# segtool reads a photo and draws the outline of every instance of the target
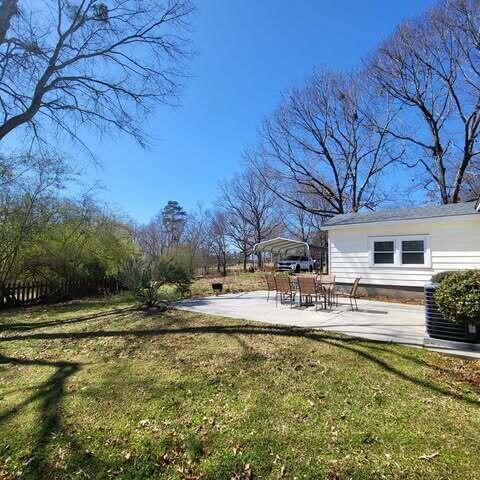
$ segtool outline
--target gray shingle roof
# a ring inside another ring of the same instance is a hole
[[[337,215],[325,222],[323,226],[326,228],[335,226],[394,221],[412,220],[463,215],[470,215],[478,213],[475,208],[476,202],[461,203],[442,205],[429,205],[411,208],[403,208],[384,210],[373,212],[363,212]]]

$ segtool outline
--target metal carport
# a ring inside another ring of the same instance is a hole
[[[258,243],[254,245],[252,253],[257,255],[265,253],[269,253],[271,256],[271,262],[276,263],[281,257],[285,257],[289,252],[297,254],[301,256],[308,256],[314,258],[318,263],[318,268],[322,268],[325,272],[328,264],[327,253],[327,248],[308,244],[307,242],[279,237],[271,239],[267,240]],[[272,258],[276,256],[276,261]]]
[[[281,237],[276,237],[278,238],[271,239],[255,244],[253,249],[253,253],[255,254],[268,252],[269,253],[277,255],[285,255],[289,251],[295,250],[297,251],[302,248],[305,256],[310,256],[310,248],[308,243],[296,240],[288,239]]]

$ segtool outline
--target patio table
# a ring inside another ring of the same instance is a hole
[[[318,275],[317,278],[317,282],[319,282],[322,289],[325,293],[325,297],[330,307],[333,303],[333,298],[335,294],[335,281],[329,280],[331,281],[327,281],[321,280]]]
[[[316,284],[322,288],[320,289],[324,292],[325,306],[326,309],[327,302],[330,307],[332,305],[331,298],[334,291],[334,287],[335,283],[334,281],[321,281],[318,275],[314,276]],[[295,291],[299,292],[298,280],[298,276],[290,276],[289,279],[291,286]]]

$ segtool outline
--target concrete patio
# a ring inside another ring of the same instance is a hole
[[[425,323],[423,306],[358,299],[358,311],[352,311],[348,299],[339,298],[339,306],[324,310],[319,308],[316,312],[315,307],[304,307],[276,304],[274,296],[267,302],[267,292],[263,291],[252,292],[195,298],[185,300],[177,303],[176,308],[189,311],[271,324],[309,328],[317,328],[328,331],[332,331],[366,339],[399,343],[419,347],[424,345]],[[443,348],[431,348],[438,351],[468,357],[479,357],[480,353],[476,352],[457,350],[447,350]]]

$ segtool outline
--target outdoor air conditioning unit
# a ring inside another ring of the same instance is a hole
[[[480,328],[472,324],[453,322],[444,318],[438,309],[434,298],[434,294],[437,287],[437,284],[429,283],[424,288],[426,329],[428,336],[433,339],[438,339],[456,342],[465,342],[475,344],[480,343]]]

